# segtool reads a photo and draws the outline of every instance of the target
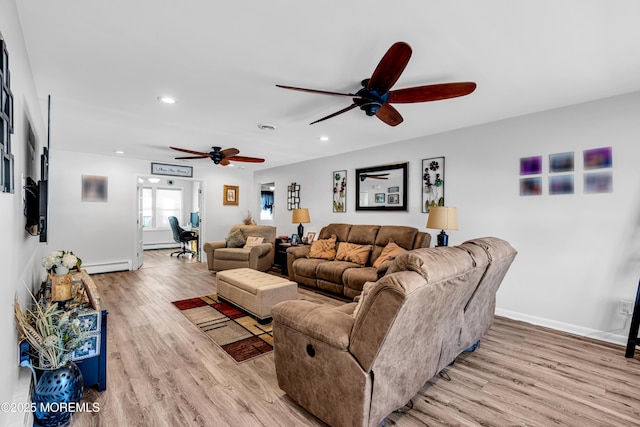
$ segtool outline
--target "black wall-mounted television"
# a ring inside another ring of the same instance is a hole
[[[48,234],[48,175],[49,157],[48,148],[44,147],[41,157],[41,175],[42,179],[38,182],[38,224],[39,242],[47,242]]]
[[[39,197],[38,184],[30,177],[27,176],[24,189],[24,202],[25,200],[24,214],[26,218],[25,230],[30,234],[34,236],[39,235],[38,224],[39,226]]]

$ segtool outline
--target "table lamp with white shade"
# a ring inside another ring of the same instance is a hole
[[[445,232],[445,230],[458,230],[457,209],[454,207],[438,206],[436,207],[431,207],[430,210],[426,228],[437,229],[441,229],[440,233],[437,237],[437,246],[448,246],[448,236]]]

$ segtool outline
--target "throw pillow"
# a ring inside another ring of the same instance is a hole
[[[240,230],[234,230],[236,231],[230,233],[227,237],[226,239],[226,243],[228,248],[239,248],[243,247],[245,243],[245,239],[244,236]]]
[[[315,258],[331,260],[335,259],[336,253],[336,236],[332,235],[330,239],[320,239],[313,242],[310,249],[309,254],[306,256],[309,258]]]
[[[338,246],[338,252],[337,250],[336,260],[341,260],[353,262],[362,266],[365,265],[369,257],[372,247],[371,245],[361,245],[345,242],[341,242]]]
[[[387,260],[391,260],[403,253],[407,250],[399,246],[394,242],[391,239],[385,247],[380,255],[373,264],[373,267],[378,268]]]
[[[246,242],[244,246],[244,248],[250,248],[254,246],[260,245],[264,241],[264,237],[262,237],[248,236]]]

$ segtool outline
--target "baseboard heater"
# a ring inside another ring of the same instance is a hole
[[[88,274],[104,273],[121,271],[132,270],[132,260],[125,260],[123,261],[118,261],[101,263],[91,264],[87,264],[83,263],[82,268],[86,270]]]

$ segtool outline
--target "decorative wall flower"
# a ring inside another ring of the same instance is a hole
[[[339,171],[334,173],[333,198],[333,212],[345,212],[346,208],[345,204],[346,190],[346,171]]]
[[[429,212],[431,207],[438,206],[444,206],[444,192],[443,194],[444,179],[441,167],[442,166],[439,160],[432,160],[427,163],[423,159],[424,174],[423,172],[424,190],[426,197],[424,205],[424,212]],[[443,163],[445,158],[441,158]]]

